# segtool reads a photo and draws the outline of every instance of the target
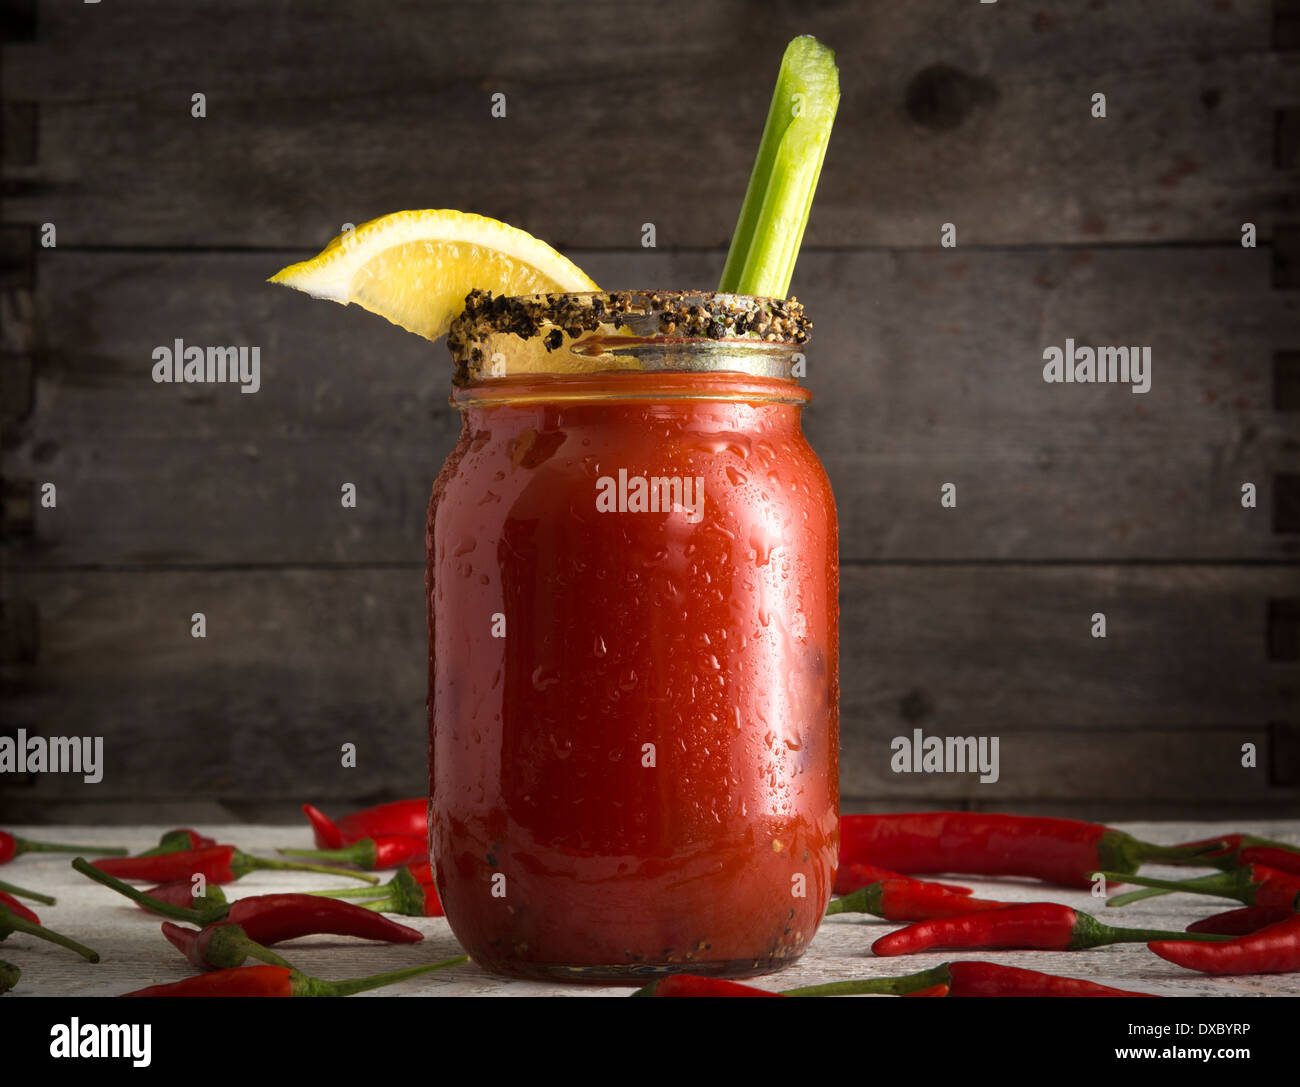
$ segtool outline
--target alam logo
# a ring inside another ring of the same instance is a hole
[[[1053,345],[1043,349],[1043,380],[1047,383],[1095,383],[1130,384],[1132,394],[1146,394],[1151,387],[1152,350],[1150,346],[1100,346],[1096,348],[1077,344],[1073,338],[1066,338],[1064,348]]]
[[[596,511],[626,513],[684,513],[687,523],[697,524],[702,520],[704,503],[704,481],[702,477],[656,476],[629,475],[627,469],[619,469],[617,477],[603,476],[596,481]]]
[[[160,345],[153,350],[152,378],[155,383],[240,383],[242,394],[256,393],[260,388],[260,346],[211,346],[185,345],[182,339],[177,338],[172,346]]]

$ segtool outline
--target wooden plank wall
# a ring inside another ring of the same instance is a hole
[[[547,238],[607,287],[711,286],[721,265],[784,42],[807,31],[837,49],[844,98],[793,289],[814,314],[806,429],[832,475],[842,522],[843,789],[847,808],[967,806],[1108,818],[1293,813],[1300,807],[1300,53],[1300,13],[1282,0],[897,4],[670,2],[657,5],[166,0],[89,4],[5,3],[3,218],[3,730],[105,736],[108,770],[99,786],[52,775],[2,779],[0,820],[136,817],[146,810],[268,817],[309,796],[338,806],[421,791],[424,741],[423,519],[430,481],[457,434],[444,352],[366,315],[265,286],[267,274],[316,250],[343,225],[406,207],[455,206],[496,216]],[[150,351],[175,340],[261,347],[262,390],[153,385]],[[912,732],[1001,737],[1001,780],[891,773],[889,740]],[[1065,342],[1151,346],[1152,390],[1044,384],[1042,350]],[[337,765],[343,741],[360,744],[357,769]],[[207,613],[208,638],[190,638],[191,612]],[[340,507],[341,482],[357,484],[358,508]],[[958,485],[958,507],[940,508],[942,483]],[[507,94],[507,118],[490,117],[490,94]],[[1258,744],[1259,766],[1240,766],[1241,744]],[[39,505],[43,482],[57,484],[57,508]],[[939,247],[941,224],[956,226],[957,248]],[[640,247],[645,222],[656,224],[657,248]],[[1096,611],[1107,614],[1107,638],[1089,632]],[[1107,117],[1089,114],[1095,92],[1107,95]],[[191,116],[193,93],[206,94],[207,117]],[[1257,507],[1242,508],[1244,482],[1257,487]]]

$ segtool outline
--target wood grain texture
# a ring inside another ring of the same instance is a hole
[[[1223,802],[1263,810],[1296,810],[1300,788],[1268,786],[1268,722],[1295,710],[1300,664],[1266,661],[1260,648],[1268,598],[1294,582],[1293,571],[1273,568],[971,566],[961,568],[846,566],[842,578],[842,781],[845,796],[888,802],[1058,805],[1068,801]],[[34,665],[6,667],[6,724],[51,735],[104,735],[107,769],[98,786],[47,774],[12,789],[14,803],[153,800],[257,802],[420,794],[424,786],[426,648],[422,568],[148,572],[19,572],[10,575],[8,592],[38,609],[39,651]],[[927,735],[999,735],[1002,781],[984,786],[957,775],[896,775],[889,770],[890,740],[918,726]],[[1240,768],[1240,744],[1259,744],[1259,770]],[[344,741],[358,744],[358,767],[341,769],[338,751]],[[1094,610],[1107,614],[1108,638],[1097,641],[1088,633]],[[207,638],[190,637],[190,615],[205,612]]]
[[[143,804],[165,821],[291,812],[304,795],[350,804],[424,789],[423,515],[432,478],[457,435],[445,353],[372,317],[264,286],[267,274],[316,250],[342,226],[405,207],[466,207],[518,225],[559,246],[607,288],[713,286],[748,175],[781,50],[794,33],[813,33],[837,50],[844,96],[793,288],[814,316],[805,429],[831,475],[841,519],[845,807],[973,807],[1109,818],[1167,813],[1293,813],[1299,665],[1277,649],[1268,617],[1299,599],[1300,424],[1289,377],[1300,321],[1295,271],[1299,180],[1293,145],[1300,67],[1275,34],[1273,0],[880,4],[669,0],[653,5],[515,3],[138,0],[128,4],[42,3],[0,56],[4,114],[0,372],[5,552],[0,555],[1,699],[5,727],[106,736],[111,772],[98,787],[51,778],[4,782],[0,818],[137,818]],[[175,340],[261,347],[263,390],[153,385],[150,352]],[[891,774],[889,740],[917,726],[928,735],[999,735],[1003,780]],[[1153,390],[1043,384],[1042,350],[1065,342],[1152,346]],[[60,249],[40,249],[33,225],[55,223]],[[357,770],[338,767],[341,742],[361,744]],[[1260,744],[1259,770],[1239,767],[1244,742]],[[188,637],[194,610],[208,613],[209,638]],[[1109,638],[1088,637],[1092,612],[1107,613]],[[1260,249],[1238,246],[1242,223],[1257,225]],[[42,481],[58,485],[56,509],[35,501]],[[957,509],[939,507],[943,482],[958,485]],[[340,507],[342,483],[357,485],[357,509]],[[1088,115],[1093,93],[1107,95],[1107,118]],[[1257,485],[1258,508],[1240,507],[1244,482]],[[507,94],[507,118],[488,112],[495,91]],[[207,117],[191,117],[193,93],[206,95]],[[638,248],[648,221],[660,250]],[[949,221],[961,246],[937,247]]]
[[[56,223],[64,246],[321,246],[341,225],[407,207],[461,207],[501,218],[564,247],[632,247],[644,222],[655,222],[660,246],[719,247],[730,237],[785,42],[811,32],[837,50],[844,94],[806,243],[811,246],[931,246],[949,221],[967,245],[1234,240],[1247,220],[1268,238],[1278,217],[1295,211],[1296,170],[1274,170],[1274,107],[1300,101],[1300,71],[1272,50],[1273,0],[1231,3],[954,4],[949,0],[880,4],[670,0],[652,5],[537,3],[352,3],[140,0],[128,5],[41,4],[38,38],[4,49],[4,99],[35,112],[34,155],[6,163],[6,220]],[[507,95],[507,117],[490,116],[491,94]],[[1107,118],[1090,116],[1091,95],[1107,95]],[[191,94],[207,95],[207,117],[191,117]]]
[[[830,474],[840,511],[843,559],[1281,559],[1300,554],[1300,537],[1273,532],[1270,513],[1276,469],[1300,465],[1300,415],[1272,410],[1272,352],[1300,319],[1300,296],[1267,290],[1268,258],[1263,250],[1044,250],[816,253],[804,256],[797,288],[815,315],[807,382],[815,394],[804,427]],[[55,252],[38,261],[41,284],[21,338],[34,344],[35,408],[5,435],[5,473],[15,479],[58,484],[58,507],[34,509],[33,531],[10,551],[16,566],[421,562],[428,488],[459,430],[459,416],[447,406],[447,352],[357,309],[331,306],[262,282],[288,254],[96,254]],[[199,345],[260,345],[263,387],[251,396],[230,385],[156,385],[150,377],[152,348],[178,338]],[[1152,348],[1152,386],[1143,396],[1116,385],[1046,385],[1041,352],[1069,337],[1083,344],[1146,344]],[[698,285],[716,273],[722,253],[583,253],[576,259],[608,287]],[[1241,508],[1241,483],[1257,484],[1258,508]],[[940,508],[940,485],[957,484],[957,508]],[[357,484],[357,508],[340,506],[343,482]]]

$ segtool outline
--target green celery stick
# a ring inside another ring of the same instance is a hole
[[[834,52],[806,34],[794,39],[785,51],[757,156],[718,289],[722,292],[783,298],[788,291],[821,169],[840,96]]]

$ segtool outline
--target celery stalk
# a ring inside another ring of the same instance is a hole
[[[834,53],[813,37],[806,35],[793,39],[785,51],[757,156],[718,289],[722,292],[783,298],[788,290],[826,150],[840,95]]]

